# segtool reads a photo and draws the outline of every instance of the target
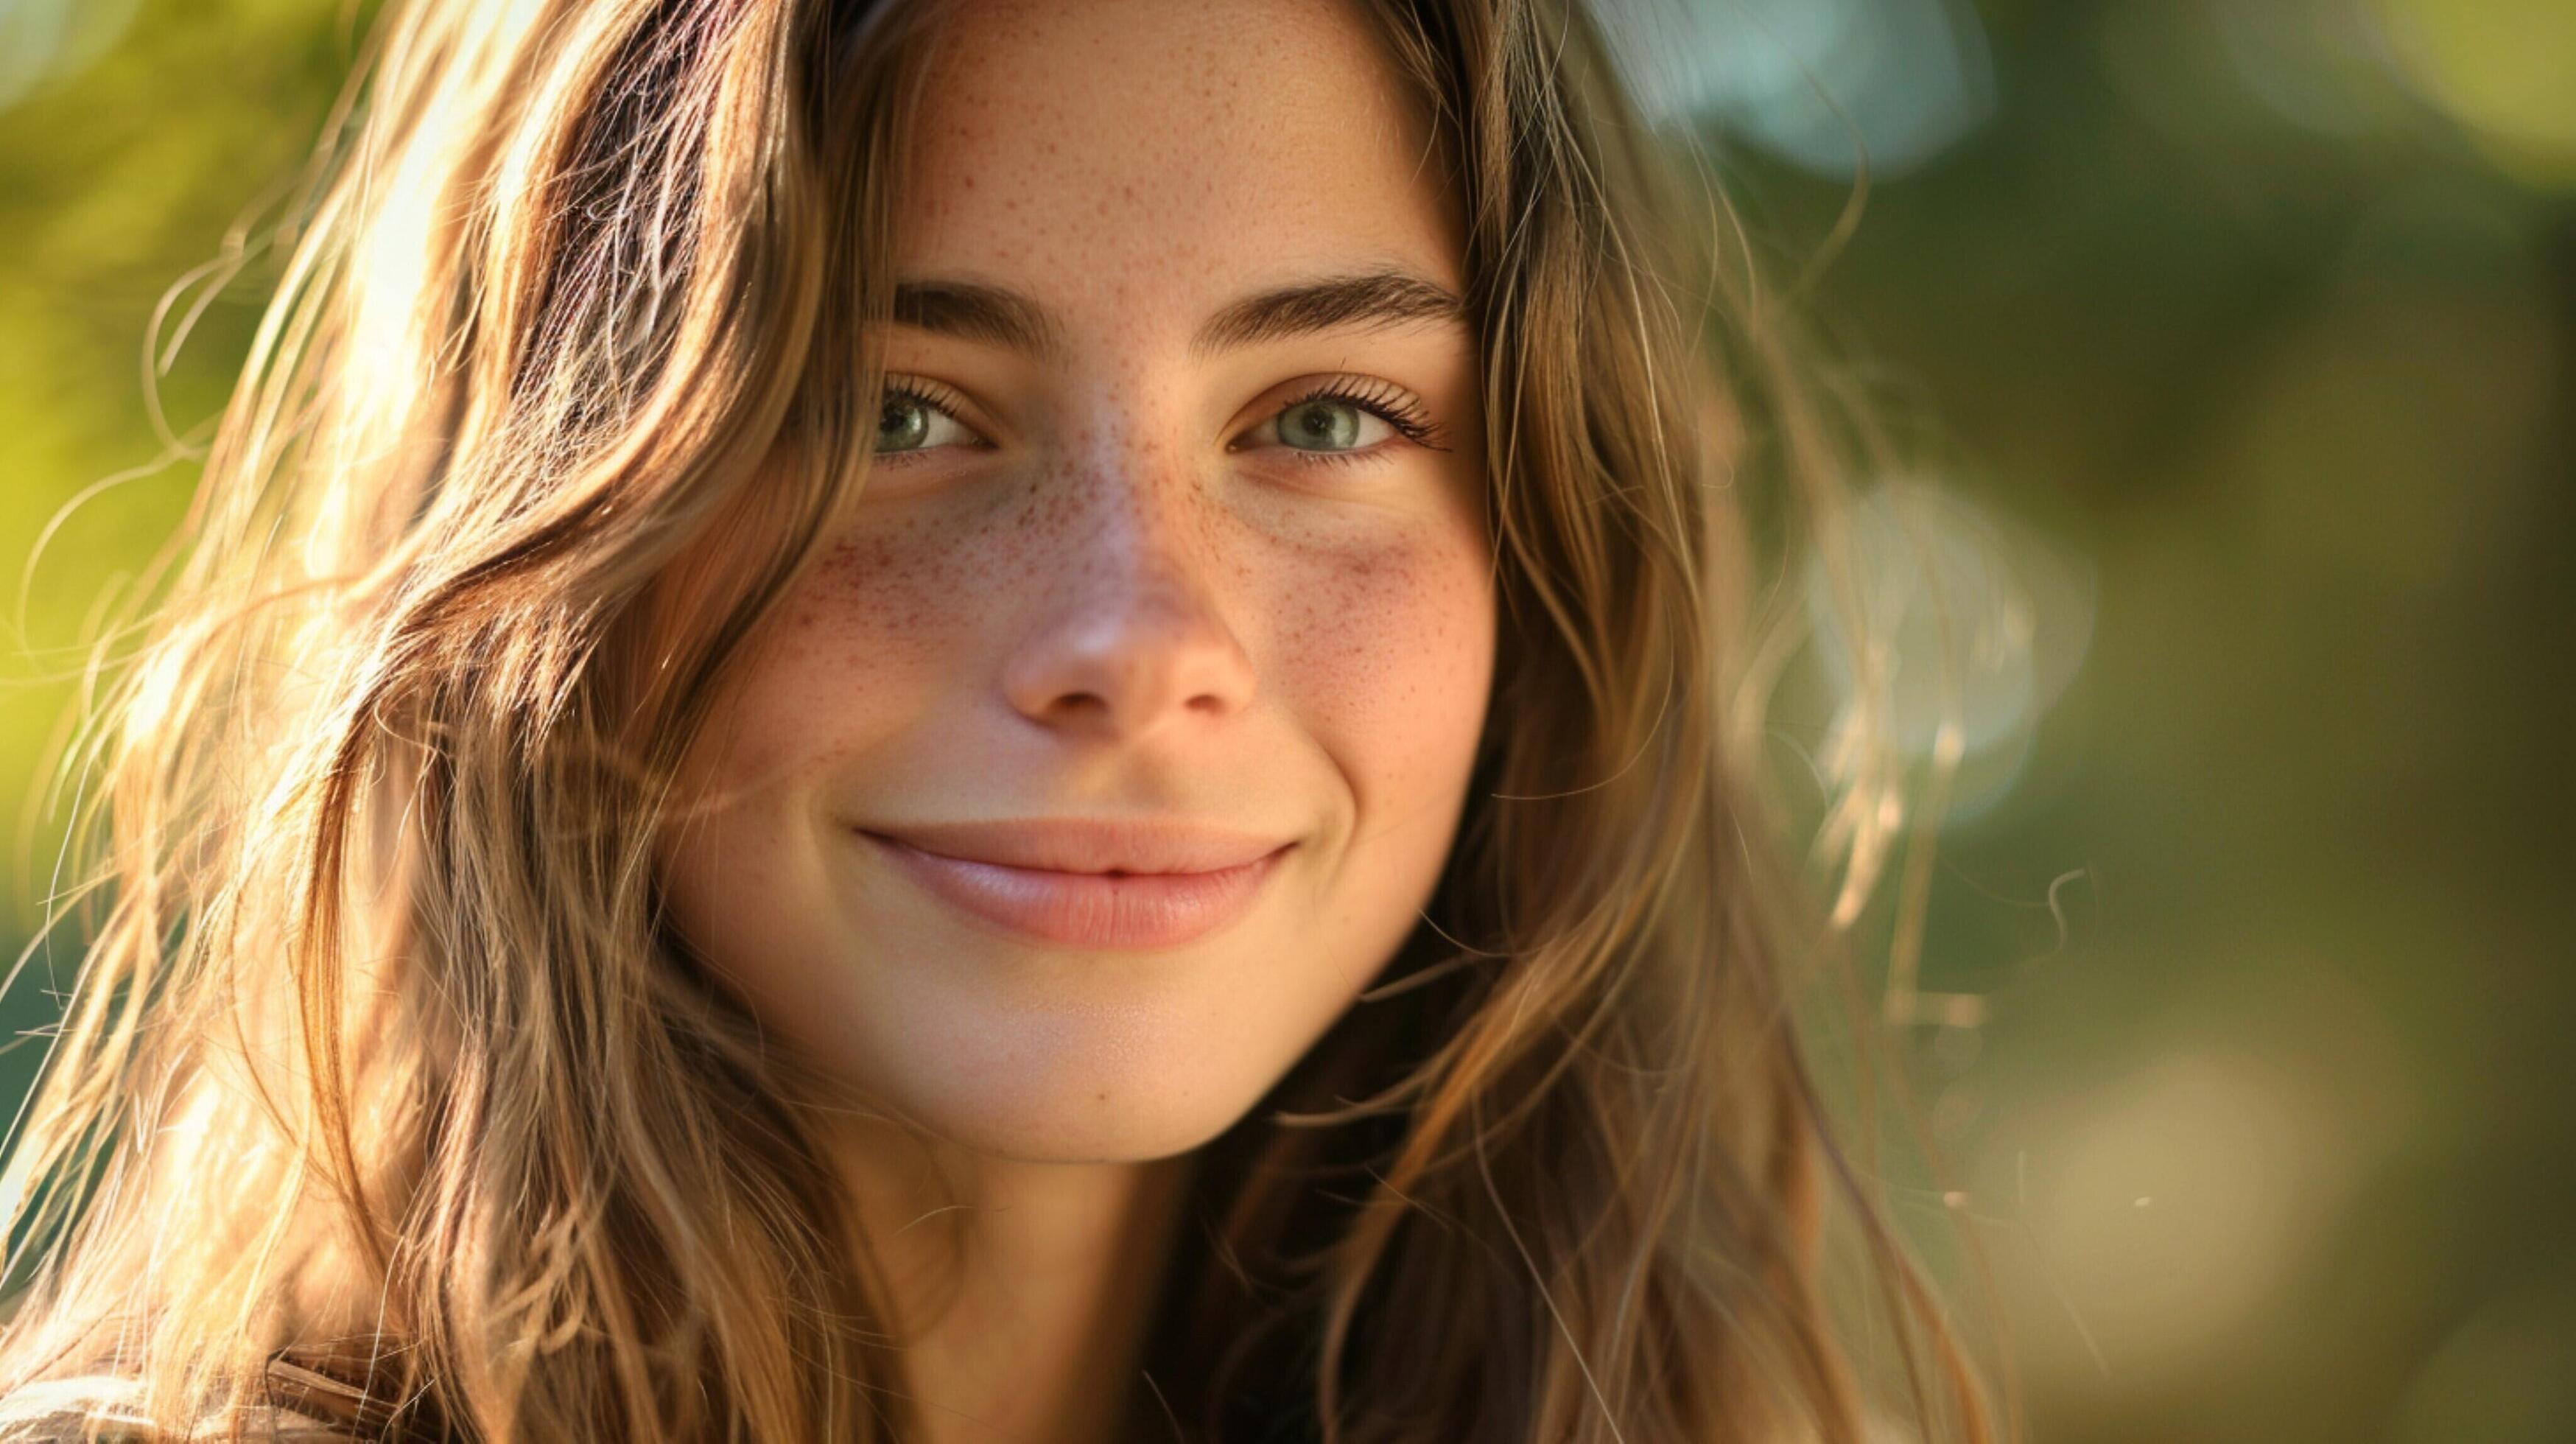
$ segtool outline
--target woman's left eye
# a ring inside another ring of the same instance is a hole
[[[978,438],[951,413],[953,403],[916,384],[892,384],[884,391],[875,450],[878,456],[899,455],[962,442],[971,444]]]
[[[1360,393],[1329,386],[1306,394],[1286,404],[1247,436],[1246,441],[1274,443],[1313,460],[1335,459],[1373,452],[1395,435],[1437,449],[1438,431],[1417,401],[1390,387]]]
[[[1345,398],[1327,397],[1296,402],[1278,413],[1268,425],[1281,444],[1300,450],[1329,452],[1355,450],[1375,445],[1395,433],[1388,421]]]

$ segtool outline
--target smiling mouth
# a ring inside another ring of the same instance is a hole
[[[1029,867],[933,852],[888,834],[861,829],[858,833],[932,895],[975,920],[1022,940],[1067,947],[1108,950],[1150,950],[1176,947],[1218,931],[1247,911],[1294,841],[1245,862],[1203,871],[1076,871]]]

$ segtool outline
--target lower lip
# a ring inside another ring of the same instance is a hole
[[[968,914],[1024,938],[1067,947],[1134,950],[1166,948],[1188,943],[1227,925],[1246,912],[1290,844],[1245,864],[1210,872],[1113,875],[1024,868],[929,853],[882,834],[861,833],[887,852],[928,890]]]

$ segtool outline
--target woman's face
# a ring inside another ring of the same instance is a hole
[[[993,0],[948,11],[903,183],[880,459],[845,531],[789,603],[690,761],[688,783],[720,802],[666,838],[662,861],[674,923],[775,1033],[958,1144],[1023,1160],[1150,1159],[1194,1148],[1240,1117],[1349,1005],[1416,925],[1454,836],[1486,707],[1495,641],[1473,332],[1462,315],[1461,223],[1426,125],[1358,10],[1329,0]]]

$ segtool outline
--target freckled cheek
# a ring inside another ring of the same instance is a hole
[[[1377,794],[1361,798],[1363,806],[1419,796],[1466,771],[1482,719],[1492,662],[1494,613],[1483,554],[1472,542],[1435,533],[1327,552],[1281,576],[1272,595],[1280,612],[1279,649],[1274,680],[1358,785]]]
[[[791,770],[827,764],[899,727],[941,691],[947,671],[973,652],[960,642],[974,628],[979,563],[900,528],[836,543],[784,602],[775,640],[746,680],[746,726],[741,739]]]

